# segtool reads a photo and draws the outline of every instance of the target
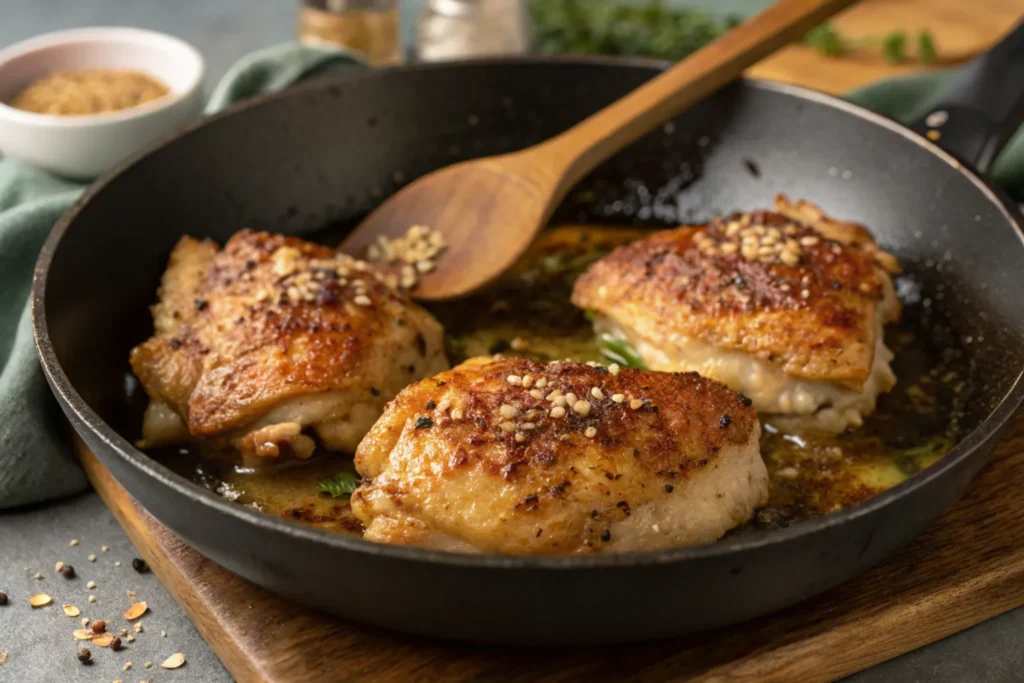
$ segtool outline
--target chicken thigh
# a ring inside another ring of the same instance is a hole
[[[747,395],[770,422],[792,430],[815,429],[833,432],[861,424],[863,416],[873,411],[878,395],[893,388],[896,378],[889,365],[893,355],[884,343],[883,326],[900,318],[900,307],[890,275],[900,270],[894,258],[879,249],[868,231],[859,225],[831,220],[812,204],[776,197],[776,210],[736,214],[699,227],[684,227],[659,233],[620,248],[591,266],[574,284],[573,304],[593,313],[596,333],[628,343],[647,368],[666,371],[696,371]]]
[[[384,404],[410,382],[448,368],[443,349],[443,328],[429,313],[385,285],[368,265],[318,245],[287,236],[244,230],[234,235],[220,251],[215,243],[183,237],[173,251],[159,289],[159,302],[152,308],[155,336],[132,350],[129,362],[151,400],[144,419],[142,445],[153,446],[199,437],[219,447],[234,446],[251,463],[282,456],[309,457],[315,445],[313,434],[327,449],[351,452],[381,413]]]
[[[356,468],[367,480],[352,496],[352,511],[366,526],[366,539],[454,551],[518,554],[562,554],[636,551],[710,542],[746,520],[767,500],[767,472],[758,452],[759,423],[749,401],[716,382],[688,373],[661,373],[565,362],[544,363],[523,359],[498,359],[477,358],[404,389],[389,406],[356,451]]]

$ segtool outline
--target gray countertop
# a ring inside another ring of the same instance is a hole
[[[186,617],[153,574],[133,571],[134,547],[94,492],[66,500],[0,514],[0,590],[11,596],[10,604],[0,608],[0,652],[9,651],[8,661],[0,667],[0,681],[27,683],[58,681],[162,681],[218,683],[232,679]],[[233,61],[253,49],[289,39],[293,33],[296,3],[292,0],[181,0],[172,2],[117,0],[6,0],[0,10],[0,47],[45,31],[88,25],[130,25],[170,32],[195,44],[207,58],[211,80],[220,76]],[[1024,633],[1024,607],[852,677],[858,683],[885,681],[1020,681],[1024,650],[1018,646]],[[77,625],[62,613],[61,604],[72,603],[88,618],[112,618],[117,630],[127,625],[120,615],[129,605],[128,590],[149,604],[149,613],[140,620],[145,630],[118,652],[92,647],[93,663],[81,665],[75,657],[79,645],[70,634]],[[175,652],[185,653],[188,664],[175,672],[161,669],[159,663]],[[26,598],[41,591],[53,596],[55,604],[40,610],[30,609]],[[66,581],[53,570],[57,560],[74,565],[78,578]],[[85,588],[89,580],[97,582],[94,591]],[[90,594],[95,595],[96,603],[86,602]],[[80,540],[77,546],[68,545],[72,538]]]

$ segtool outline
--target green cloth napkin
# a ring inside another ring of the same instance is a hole
[[[86,478],[69,450],[64,426],[57,406],[42,375],[34,347],[28,300],[36,257],[53,224],[77,198],[83,186],[9,159],[0,158],[0,509],[37,502],[81,491],[87,486]],[[364,67],[362,61],[348,53],[333,49],[286,43],[255,52],[234,65],[215,88],[205,111],[213,113],[254,94],[282,89],[295,81],[316,75]]]
[[[35,258],[52,224],[77,197],[82,187],[6,159],[0,161],[0,290],[0,508],[32,503],[81,491],[87,482],[68,449],[58,409],[45,383],[35,356],[27,301]],[[206,112],[214,112],[253,94],[280,89],[300,79],[314,75],[361,67],[361,63],[350,55],[332,50],[284,44],[254,53],[234,66],[214,90]],[[927,112],[932,101],[952,76],[946,71],[884,82],[852,94],[850,99],[906,123]],[[1024,187],[1024,132],[1019,132],[993,169],[994,178],[1014,188]]]

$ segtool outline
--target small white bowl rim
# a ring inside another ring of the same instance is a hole
[[[186,41],[158,31],[132,27],[89,27],[61,30],[38,35],[16,43],[0,51],[0,66],[16,58],[40,50],[87,40],[99,42],[130,38],[166,43],[188,55],[195,63],[195,72],[188,86],[165,96],[124,110],[104,113],[69,116],[28,112],[10,106],[0,100],[0,117],[26,125],[66,128],[81,128],[109,124],[137,118],[164,110],[192,97],[201,84],[205,74],[205,62],[197,49]]]

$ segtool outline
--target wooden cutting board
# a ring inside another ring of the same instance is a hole
[[[893,30],[904,30],[907,35],[907,55],[912,57],[917,34],[925,28],[932,33],[937,50],[937,61],[933,68],[963,62],[989,48],[1024,16],[1024,2],[1020,0],[863,0],[835,18],[831,23],[841,35],[854,39],[864,37],[881,37]],[[920,70],[922,65],[911,60],[897,65],[886,63],[879,50],[859,50],[841,59],[823,57],[807,46],[793,45],[749,70],[751,76],[802,85],[835,94],[845,93],[879,80]]]
[[[1024,420],[1022,416],[963,498],[932,527],[892,560],[810,601],[771,616],[715,632],[636,646],[536,649],[465,646],[392,633],[352,623],[291,604],[242,579],[195,552],[145,512],[78,441],[78,450],[89,478],[143,556],[235,678],[246,683],[356,680],[445,681],[490,680],[528,681],[677,680],[728,681],[738,683],[835,680],[945,637],[1024,603],[1024,510],[1019,502],[1024,486]]]

